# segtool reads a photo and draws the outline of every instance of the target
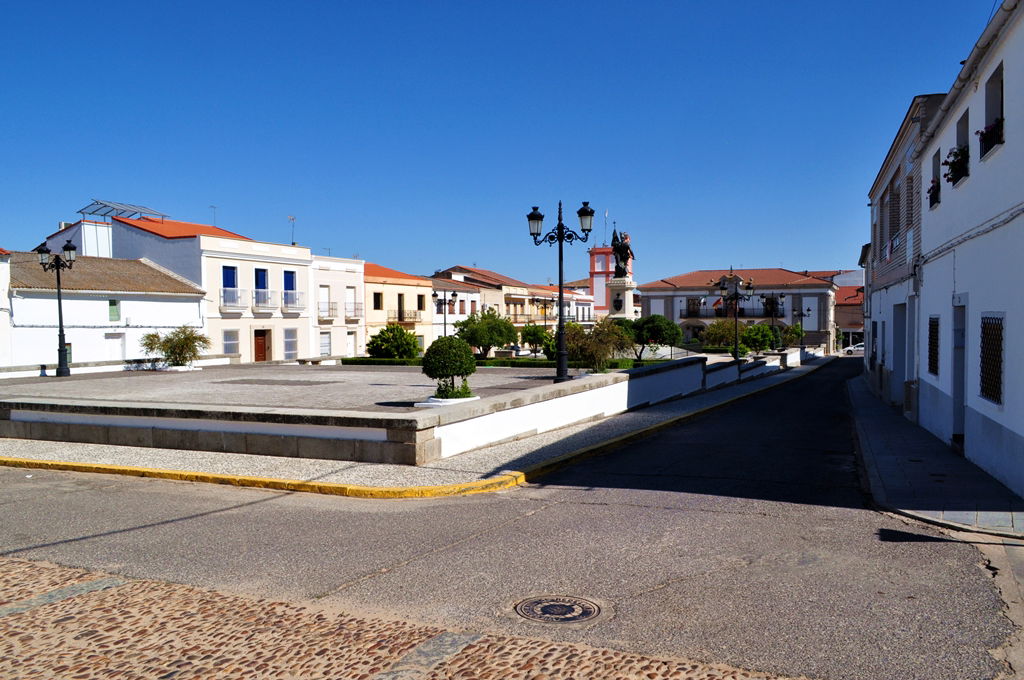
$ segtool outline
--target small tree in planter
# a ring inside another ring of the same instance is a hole
[[[156,332],[147,333],[141,339],[142,348],[147,355],[160,355],[169,366],[186,366],[201,357],[201,350],[208,349],[211,345],[211,339],[188,325],[184,325],[163,336]]]
[[[427,376],[438,381],[434,397],[439,399],[468,398],[474,396],[466,380],[467,376],[476,371],[476,364],[470,345],[456,336],[449,336],[436,339],[424,354],[422,371]],[[457,388],[455,384],[455,378],[462,378],[461,385]]]
[[[419,352],[419,346],[415,335],[406,330],[398,324],[388,324],[367,342],[367,353],[373,358],[391,358],[408,359],[415,358]]]

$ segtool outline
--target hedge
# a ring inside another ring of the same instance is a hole
[[[556,368],[556,361],[541,359],[477,359],[475,364],[479,367],[545,368]],[[379,365],[422,366],[423,358],[407,359],[361,357],[343,358],[341,364],[350,366],[359,365]],[[662,363],[669,360],[648,360],[640,361],[629,358],[608,360],[607,368],[612,370],[633,368],[648,365]],[[591,368],[583,362],[569,361],[569,368],[578,369]],[[727,348],[722,351],[732,351]]]

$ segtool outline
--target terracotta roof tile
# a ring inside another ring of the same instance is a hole
[[[145,217],[134,219],[115,217],[114,220],[118,221],[168,239],[189,238],[204,235],[250,240],[246,237],[215,226],[164,219]]]
[[[864,286],[840,286],[835,294],[836,305],[862,305],[864,300]]]
[[[394,282],[400,282],[409,285],[421,285],[432,286],[431,279],[426,278],[409,274],[375,264],[367,261],[364,265],[364,276],[366,280],[372,280],[385,283]]]
[[[61,272],[61,290],[74,291],[106,291],[117,292],[170,293],[203,295],[202,289],[182,278],[169,273],[144,261],[84,256],[78,256],[72,268]],[[11,256],[10,288],[18,289],[54,290],[56,286],[55,273],[44,271],[39,264],[38,255],[33,252],[13,252]]]
[[[763,269],[737,269],[733,271],[745,280],[753,278],[755,288],[786,286],[830,286],[832,282],[799,272],[778,268],[767,268]],[[700,270],[658,280],[640,285],[640,289],[654,290],[684,288],[691,288],[708,289],[708,281],[717,280],[730,272],[727,268],[718,270]]]
[[[12,253],[2,248],[0,248],[0,255],[9,255]]]
[[[504,275],[488,270],[475,267],[471,267],[460,265],[450,269],[463,269],[480,279],[493,281],[496,285],[504,285],[518,287],[528,287],[528,284]]]

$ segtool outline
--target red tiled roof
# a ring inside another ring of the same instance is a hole
[[[519,287],[529,287],[526,283],[489,270],[458,265],[451,269],[462,269],[473,274],[474,276],[485,280],[489,279],[499,285],[503,285]]]
[[[189,238],[201,235],[207,235],[247,240],[251,240],[244,236],[210,225],[147,217],[143,217],[136,219],[131,219],[120,217],[116,217],[112,219],[168,239]]]
[[[12,253],[2,248],[0,248],[0,255],[9,255]]]
[[[550,285],[533,285],[529,288],[540,291],[552,293],[557,295],[559,287]],[[586,296],[586,294],[566,289],[563,293],[567,296]]]
[[[417,285],[432,286],[431,280],[426,278],[409,274],[375,264],[367,261],[364,265],[364,276],[366,280],[371,280],[382,283],[400,282],[409,285]]]
[[[859,306],[863,304],[864,298],[864,286],[840,286],[835,295],[836,305],[855,305]]]
[[[567,287],[577,287],[575,288],[584,287],[590,287],[590,278],[584,278],[582,279],[572,281],[568,281],[563,284]]]
[[[830,281],[818,278],[799,272],[778,268],[767,268],[765,269],[737,269],[733,272],[745,280],[752,279],[755,287],[804,286],[824,286],[832,285]],[[720,277],[729,273],[728,268],[719,270],[700,270],[658,280],[640,285],[639,289],[655,290],[681,288],[690,288],[705,289],[709,288],[709,281],[717,281]]]

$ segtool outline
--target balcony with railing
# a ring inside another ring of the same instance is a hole
[[[387,310],[387,316],[388,322],[407,323],[413,323],[421,321],[423,313],[419,310]]]
[[[347,302],[345,305],[345,319],[358,319],[364,317],[364,307],[363,303]]]
[[[257,289],[253,291],[253,297],[252,304],[254,313],[270,313],[276,310],[278,306],[277,302],[278,296],[278,291],[267,289]]]
[[[233,288],[222,288],[220,291],[220,300],[219,305],[221,313],[239,313],[248,309],[249,305],[248,291],[243,289]]]
[[[679,309],[679,319],[714,318],[733,318],[732,308],[722,305],[714,308],[704,307],[697,309]],[[780,305],[776,307],[757,305],[759,306],[740,306],[738,310],[738,318],[782,318],[785,314],[784,306]]]
[[[337,318],[338,310],[338,302],[330,302],[322,301],[318,303],[318,319],[323,320],[331,320]]]
[[[306,310],[306,303],[303,291],[285,290],[282,294],[282,306],[281,308],[283,313],[298,313]]]

